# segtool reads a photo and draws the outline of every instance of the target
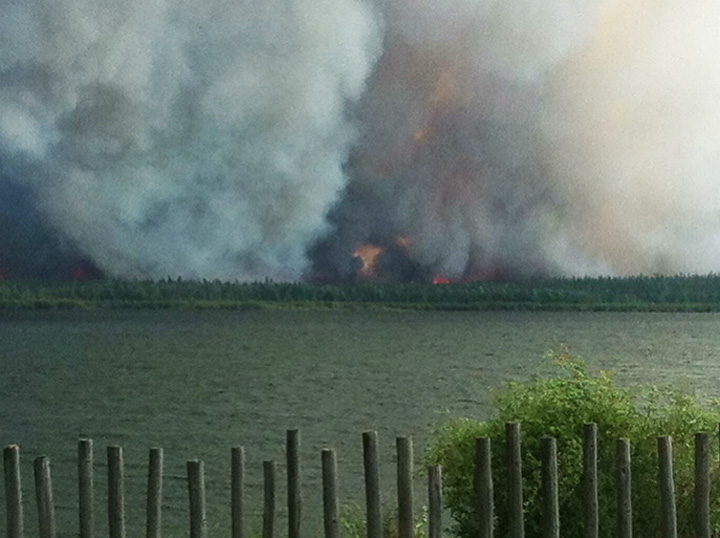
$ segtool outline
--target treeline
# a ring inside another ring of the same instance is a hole
[[[676,311],[720,311],[720,275],[700,276],[643,276],[627,278],[579,278],[530,280],[510,282],[479,282],[436,285],[415,283],[319,285],[305,283],[257,282],[229,282],[217,280],[188,280],[168,278],[156,281],[114,279],[65,283],[0,281],[0,308],[235,308],[248,309],[282,307],[325,307],[433,309],[443,310],[605,310]]]

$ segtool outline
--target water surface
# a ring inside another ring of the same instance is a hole
[[[172,311],[0,312],[0,403],[3,413],[0,441],[21,445],[28,533],[36,534],[31,459],[44,452],[51,458],[61,536],[77,534],[76,443],[79,436],[90,436],[96,443],[96,496],[98,532],[105,532],[105,445],[119,444],[125,447],[128,503],[128,529],[132,537],[144,533],[143,505],[148,447],[163,446],[166,458],[165,535],[187,535],[187,494],[184,480],[186,459],[202,458],[206,465],[210,528],[214,536],[229,535],[229,447],[244,444],[247,454],[249,507],[254,528],[259,528],[261,460],[277,459],[280,485],[284,484],[284,430],[300,427],[302,437],[305,526],[309,535],[319,534],[320,497],[319,493],[320,449],[333,446],[338,452],[343,498],[362,502],[361,432],[372,428],[380,432],[385,497],[392,503],[394,437],[412,434],[418,455],[431,429],[450,416],[489,416],[489,389],[509,379],[523,379],[553,371],[543,354],[566,343],[593,367],[614,369],[621,384],[674,382],[703,395],[720,396],[716,383],[720,373],[720,314],[612,313],[492,313],[328,311],[194,312]],[[285,500],[282,487],[277,500]]]

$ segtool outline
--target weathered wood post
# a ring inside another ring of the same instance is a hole
[[[675,493],[673,471],[673,460],[672,441],[670,436],[660,436],[658,440],[659,472],[661,503],[661,520],[662,536],[665,538],[677,538],[676,512]]]
[[[275,506],[275,462],[271,460],[263,461],[264,502],[263,511],[263,523],[262,538],[273,538],[274,532]]]
[[[409,437],[396,437],[397,464],[397,484],[398,506],[398,516],[399,538],[414,538],[413,494],[412,484],[413,466],[413,454],[412,439]]]
[[[149,452],[148,475],[146,502],[146,538],[161,538],[162,532],[162,499],[163,477],[163,462],[164,456],[162,448],[151,448]]]
[[[383,538],[381,506],[379,475],[379,466],[378,435],[376,431],[367,431],[362,434],[363,444],[363,456],[365,483],[366,505],[366,526],[367,538]]]
[[[598,433],[597,424],[592,423],[583,425],[583,480],[584,520],[585,538],[599,538],[599,514],[598,491],[598,474],[597,437]]]
[[[477,499],[477,506],[476,504],[479,533],[478,534],[479,538],[493,538],[494,522],[494,512],[491,445],[491,441],[489,437],[476,438],[475,465],[475,487]]]
[[[428,504],[429,508],[428,533],[428,538],[442,538],[442,511],[443,507],[442,490],[442,468],[439,464],[428,468]]]
[[[79,516],[79,530],[80,538],[93,538],[94,517],[93,462],[93,443],[91,439],[80,439],[78,442],[78,480]]]
[[[47,456],[41,455],[34,460],[34,474],[38,517],[39,533],[39,538],[56,538],[57,532],[50,467],[50,462]]]
[[[231,538],[246,538],[245,528],[243,499],[244,491],[245,461],[245,451],[243,446],[231,448]]]
[[[16,445],[9,445],[4,450],[4,464],[6,504],[7,534],[9,538],[22,538],[24,529],[20,467],[20,460],[19,447]]]
[[[300,475],[300,438],[299,429],[287,430],[286,443],[287,475],[287,495],[288,517],[288,538],[300,538],[301,506]]]
[[[110,538],[125,538],[124,486],[124,476],[123,453],[122,447],[118,446],[107,446],[108,473],[108,512],[109,534]]]
[[[617,496],[617,520],[618,538],[632,538],[632,512],[631,489],[631,454],[630,443],[628,439],[618,439],[616,445],[616,478]]]
[[[187,469],[189,500],[190,508],[190,538],[207,538],[206,498],[205,493],[204,466],[203,462],[199,460],[191,460],[187,462]]]
[[[506,423],[508,482],[508,493],[510,534],[510,538],[524,538],[524,520],[522,478],[521,437],[520,423]]]
[[[337,469],[336,456],[334,450],[330,449],[324,449],[321,454],[322,466],[323,511],[324,533],[325,538],[340,538],[339,505],[337,477]]]
[[[710,511],[710,436],[706,433],[699,433],[695,435],[695,488],[694,493],[695,515],[695,538],[711,538]]]
[[[559,538],[559,526],[558,481],[557,456],[557,440],[553,437],[544,437],[542,441],[542,474],[543,538]]]

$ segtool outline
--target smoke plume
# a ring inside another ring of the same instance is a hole
[[[453,279],[508,278],[547,275],[665,273],[718,271],[720,255],[720,69],[714,55],[720,48],[720,5],[694,0],[444,0],[244,0],[240,2],[167,0],[117,2],[78,0],[5,0],[0,11],[0,271],[46,275],[79,259],[114,276],[345,280],[363,279],[427,281],[439,275]]]
[[[379,50],[380,34],[372,7],[357,0],[263,0],[190,2],[183,0],[133,0],[120,3],[108,0],[6,0],[0,18],[0,157],[5,165],[1,181],[32,193],[32,210],[14,219],[19,229],[38,219],[51,228],[58,241],[87,256],[107,273],[125,276],[170,276],[237,278],[295,278],[303,271],[306,246],[323,232],[325,213],[346,182],[342,167],[356,132],[347,117],[346,105],[359,98]]]
[[[720,7],[698,1],[604,0],[526,0],[522,2],[458,0],[440,3],[429,0],[393,0],[385,6],[387,29],[384,52],[360,107],[363,138],[350,159],[352,183],[330,217],[337,232],[316,246],[321,262],[314,265],[317,276],[329,279],[352,278],[353,264],[343,263],[328,267],[326,260],[364,243],[393,249],[398,237],[405,237],[407,256],[425,270],[416,276],[421,280],[432,274],[465,279],[565,275],[699,272],[717,271],[720,264],[720,137],[718,130],[720,69],[713,56],[720,46]],[[379,271],[379,278],[394,278]]]

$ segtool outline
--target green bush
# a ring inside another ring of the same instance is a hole
[[[340,518],[340,523],[342,530],[342,536],[346,538],[364,538],[367,536],[366,515],[364,509],[357,505],[349,505],[344,507],[342,516]],[[398,538],[399,534],[398,519],[397,508],[385,509],[382,516],[382,530],[383,538]],[[414,534],[416,538],[425,538],[428,521],[427,508],[423,506],[420,514],[415,514]]]
[[[506,536],[508,528],[505,471],[505,422],[521,422],[526,537],[533,538],[541,537],[541,441],[547,435],[557,437],[559,474],[559,497],[561,532],[563,536],[583,536],[582,487],[582,433],[584,423],[598,423],[600,535],[608,538],[616,534],[615,475],[615,447],[617,438],[629,438],[632,444],[632,493],[634,534],[642,538],[659,537],[660,506],[658,476],[657,436],[672,435],[679,537],[686,538],[693,536],[694,433],[715,432],[720,418],[716,405],[703,408],[694,396],[675,389],[650,387],[629,389],[616,386],[610,373],[591,374],[581,360],[564,352],[553,355],[561,371],[559,377],[521,382],[511,382],[492,395],[497,417],[485,422],[468,419],[451,420],[433,434],[426,456],[428,464],[441,464],[444,468],[445,501],[455,521],[454,531],[459,537],[468,538],[476,535],[473,486],[475,438],[487,436],[492,439],[493,472],[497,536]],[[720,531],[720,503],[717,471],[713,469],[711,507],[714,536]],[[717,460],[715,442],[711,446],[713,461]]]

